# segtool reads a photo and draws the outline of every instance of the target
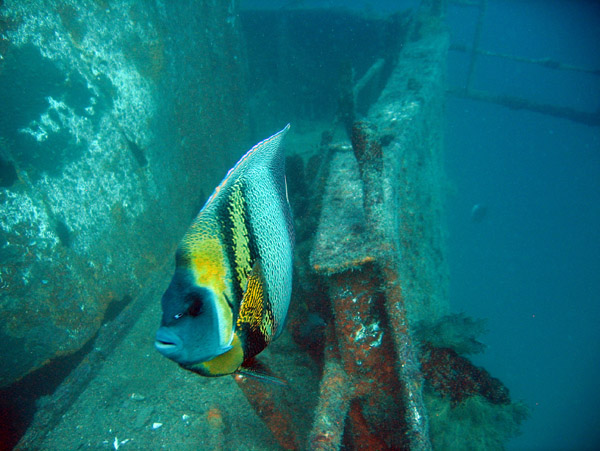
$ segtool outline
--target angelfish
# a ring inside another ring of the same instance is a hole
[[[160,353],[178,363],[184,368],[205,376],[219,376],[243,371],[265,347],[280,335],[284,327],[292,290],[292,261],[294,234],[285,178],[285,155],[282,141],[290,127],[289,123],[284,129],[257,144],[246,153],[228,173],[209,198],[180,242],[175,256],[176,264],[174,275],[162,299],[162,321],[155,340],[155,346]]]

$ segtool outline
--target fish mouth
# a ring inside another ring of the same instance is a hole
[[[157,332],[155,339],[155,348],[162,354],[167,357],[172,358],[181,351],[183,343],[180,337],[169,329],[161,326]]]

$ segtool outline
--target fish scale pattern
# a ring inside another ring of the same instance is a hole
[[[209,198],[182,240],[177,253],[177,266],[192,271],[195,287],[211,290],[217,319],[220,349],[230,349],[207,361],[200,361],[186,367],[205,375],[218,375],[232,373],[243,363],[240,354],[243,350],[243,361],[248,361],[260,352],[282,332],[291,296],[294,236],[291,212],[286,193],[285,170],[285,156],[281,141],[289,129],[289,124],[284,129],[250,149],[228,173]],[[187,334],[181,343],[182,349],[201,349],[203,345],[195,342],[196,333]],[[159,331],[161,349],[166,349],[165,344],[180,340],[166,338],[170,332]],[[180,354],[170,351],[176,360]]]

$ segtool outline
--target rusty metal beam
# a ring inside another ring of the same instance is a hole
[[[497,104],[511,109],[520,110],[526,110],[576,122],[590,126],[600,126],[600,111],[594,112],[586,112],[580,111],[567,107],[539,103],[518,97],[492,93],[485,91],[471,89],[467,91],[460,89],[452,89],[447,91],[449,95],[484,102]]]

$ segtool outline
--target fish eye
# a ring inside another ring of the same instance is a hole
[[[203,303],[201,296],[197,293],[192,292],[188,295],[186,300],[190,303],[187,312],[190,316],[195,317],[199,315],[202,311]]]

